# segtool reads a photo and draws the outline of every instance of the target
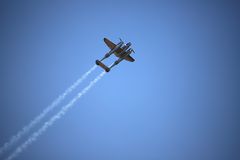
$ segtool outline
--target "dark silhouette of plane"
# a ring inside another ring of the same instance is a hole
[[[96,64],[100,66],[102,68],[107,72],[109,72],[115,65],[119,64],[122,60],[126,60],[130,62],[134,62],[136,60],[129,55],[133,52],[134,53],[135,53],[133,49],[131,47],[130,49],[131,44],[129,41],[126,45],[120,38],[120,42],[117,44],[115,44],[106,38],[104,38],[104,41],[106,44],[110,49],[111,50],[107,53],[105,55],[101,60],[96,60]],[[102,61],[107,58],[113,54],[117,57],[119,57],[119,59],[114,62],[110,67],[107,67]]]

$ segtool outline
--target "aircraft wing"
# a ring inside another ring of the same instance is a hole
[[[106,44],[111,50],[115,48],[116,46],[116,44],[115,44],[106,38],[104,38],[104,41]]]
[[[124,59],[128,61],[133,62],[136,60],[129,55],[124,58]]]
[[[104,41],[106,44],[111,50],[115,48],[116,46],[116,44],[115,44],[106,38],[104,38]],[[119,53],[123,50],[121,48],[120,48],[115,51]],[[115,54],[118,58],[119,56]]]

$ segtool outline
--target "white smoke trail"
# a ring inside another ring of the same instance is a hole
[[[104,70],[102,73],[97,76],[94,80],[90,82],[88,86],[85,87],[82,91],[78,93],[76,97],[75,97],[66,105],[56,114],[48,121],[44,123],[44,124],[39,130],[35,132],[22,144],[18,147],[17,148],[6,160],[11,160],[18,156],[20,153],[24,151],[24,149],[25,149],[35,141],[37,140],[39,136],[43,134],[46,130],[56,122],[56,120],[60,119],[61,117],[65,115],[65,114],[69,109],[73,107],[74,103],[79,99],[92,87],[104,76],[106,72]]]
[[[24,127],[22,129],[0,148],[0,155],[4,153],[6,151],[12,146],[20,140],[22,136],[29,132],[32,128],[42,120],[47,114],[48,113],[61,103],[67,95],[71,93],[88,75],[95,70],[97,66],[95,65],[91,68],[84,74],[72,85],[70,87],[66,89],[64,93],[58,96],[58,98],[53,101],[48,107],[43,110],[41,114],[40,114],[27,125]]]

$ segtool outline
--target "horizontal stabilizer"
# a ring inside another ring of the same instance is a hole
[[[96,64],[100,66],[102,68],[107,72],[111,71],[110,70],[110,68],[109,68],[104,64],[100,61],[98,60],[96,60]]]

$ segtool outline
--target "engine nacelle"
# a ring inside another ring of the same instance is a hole
[[[115,65],[119,64],[123,59],[124,58],[119,58],[118,60],[114,62]]]

